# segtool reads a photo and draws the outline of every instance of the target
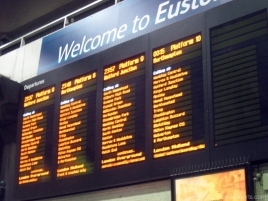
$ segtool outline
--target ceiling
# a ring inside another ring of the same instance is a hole
[[[4,41],[4,43],[17,38],[39,27],[48,23],[69,13],[95,0],[0,0],[0,40]]]

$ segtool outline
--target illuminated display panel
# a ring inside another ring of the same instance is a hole
[[[57,173],[57,178],[63,178],[83,174],[92,173],[93,171],[95,148],[95,136],[96,92],[96,71],[66,81],[61,84],[61,96],[59,120],[58,145],[57,164],[58,162]]]
[[[153,136],[153,158],[159,158],[193,151],[205,148],[204,139],[204,110],[203,89],[202,42],[201,34],[196,34],[180,40],[179,40],[153,50]]]
[[[145,92],[144,88],[145,84],[145,54],[141,54],[108,66],[104,68],[104,81],[103,96],[102,119],[101,162],[101,168],[104,169],[144,161],[145,157],[144,151],[145,149]]]
[[[212,75],[213,89],[214,113],[214,122],[215,146],[217,146],[249,140],[260,138],[268,135],[267,131],[268,127],[268,108],[267,104],[268,100],[267,96],[268,92],[267,81],[268,72],[267,68],[268,58],[268,49],[267,44],[268,40],[267,21],[267,11],[263,10],[213,28],[210,30],[211,44]]]
[[[201,201],[205,200],[210,201],[220,200],[229,201],[237,200],[246,201],[250,196],[247,191],[247,185],[246,170],[247,169],[243,168],[236,169],[225,171],[200,175],[196,176],[197,175],[180,178],[175,178],[173,181],[173,186],[172,190],[173,194],[173,198],[172,201],[186,201],[190,200]]]
[[[24,111],[22,121],[20,153],[19,168],[19,176],[18,181],[19,185],[31,183],[41,182],[50,180],[51,176],[51,161],[52,155],[51,150],[52,146],[51,141],[51,135],[53,128],[52,126],[53,118],[55,91],[55,87],[53,86],[42,90],[28,95],[24,97],[24,104],[23,102]]]
[[[219,125],[220,113],[216,110],[221,103],[212,100],[210,78],[217,79],[216,60],[222,56],[222,62],[232,57],[223,51],[231,51],[236,45],[227,44],[226,48],[217,49],[218,43],[203,40],[209,39],[209,34],[217,36],[217,31],[240,20],[221,25],[213,20],[208,20],[205,24],[206,19],[218,14],[207,12],[204,18],[201,14],[196,18],[173,24],[164,28],[137,38],[84,59],[78,60],[63,67],[25,81],[23,85],[31,86],[40,80],[45,80],[44,84],[29,89],[33,95],[55,85],[56,91],[50,95],[50,99],[37,104],[31,105],[31,98],[27,98],[25,108],[20,108],[19,130],[30,127],[23,118],[23,114],[29,113],[25,117],[42,112],[42,116],[37,117],[46,119],[45,134],[40,135],[43,141],[39,144],[46,152],[37,152],[44,156],[37,158],[30,151],[27,157],[36,159],[40,165],[45,164],[43,175],[39,172],[41,169],[32,165],[33,172],[17,172],[14,193],[14,197],[19,200],[31,200],[91,191],[137,183],[169,178],[172,172],[203,163],[213,163],[214,158],[225,160],[231,151],[234,157],[253,146],[253,142],[247,142],[248,148],[243,147],[244,143],[214,148],[213,121],[212,114],[214,109],[215,125]],[[259,104],[262,127],[254,127],[257,134],[264,136],[263,131],[267,123],[267,89],[267,82],[264,78],[268,75],[264,67],[267,62],[265,56],[268,52],[265,46],[267,34],[256,36],[249,34],[252,39],[240,43],[245,45],[249,43],[256,46],[257,67],[259,94]],[[211,55],[212,61],[212,70],[207,60],[209,51],[203,52],[214,43]],[[265,159],[259,154],[263,149],[252,152],[252,160]],[[28,166],[25,156],[20,158],[20,168],[16,167],[17,171]],[[190,25],[184,30],[179,29],[181,25],[193,21],[200,26]],[[98,79],[87,80],[87,76],[92,75],[98,71]],[[238,132],[230,132],[221,136],[234,135]],[[218,89],[213,81],[213,94]],[[217,137],[217,144],[226,143]],[[18,143],[22,143],[20,135],[18,131]],[[43,126],[43,122],[39,121],[38,128]],[[226,66],[225,71],[233,69]],[[227,83],[231,77],[222,81]],[[223,116],[222,121],[230,116]],[[37,179],[26,179],[38,176]],[[261,28],[253,31],[266,30]],[[234,37],[234,43],[239,39]],[[74,113],[68,114],[74,108]],[[257,13],[260,18],[263,14]],[[242,98],[251,96],[247,95]]]

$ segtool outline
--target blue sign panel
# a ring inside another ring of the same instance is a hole
[[[186,18],[202,12],[227,2],[231,0],[127,0],[86,18],[63,29],[53,34],[43,38],[40,58],[38,72],[40,74],[60,67],[94,54],[108,48],[119,44],[150,32]]]

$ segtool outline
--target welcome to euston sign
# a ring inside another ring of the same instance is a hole
[[[120,3],[84,19],[65,28],[53,34],[43,38],[40,58],[38,72],[40,74],[60,67],[83,58],[124,42],[168,25],[175,22],[189,17],[225,3],[232,0],[125,0],[124,2]]]

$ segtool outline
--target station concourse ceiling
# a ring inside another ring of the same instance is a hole
[[[93,2],[95,0],[0,0],[0,40],[13,40],[35,29],[67,14],[81,7],[87,3]]]

